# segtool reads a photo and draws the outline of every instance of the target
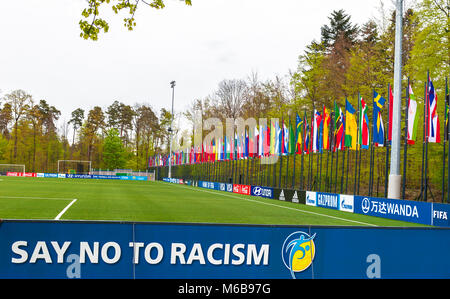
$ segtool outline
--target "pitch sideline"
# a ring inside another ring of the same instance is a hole
[[[335,216],[328,215],[310,211],[307,211],[295,208],[278,205],[273,203],[269,203],[256,200],[243,197],[236,196],[229,194],[225,193],[221,193],[221,191],[215,192],[209,190],[205,190],[200,188],[188,187],[183,185],[177,184],[170,184],[172,185],[179,186],[179,187],[191,190],[204,192],[227,197],[239,199],[266,205],[287,209],[300,212],[314,215],[319,216],[335,219],[342,221],[355,223],[367,226],[372,226],[376,227],[378,225],[358,221],[354,220],[347,219]]]

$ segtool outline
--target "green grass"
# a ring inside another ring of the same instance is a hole
[[[236,194],[162,182],[155,182],[67,179],[0,177],[0,219],[54,219],[73,199],[77,199],[61,216],[60,220],[97,220],[207,223],[263,224],[276,225],[306,225],[357,226],[373,225],[380,226],[421,226],[416,224],[343,212],[293,203]]]

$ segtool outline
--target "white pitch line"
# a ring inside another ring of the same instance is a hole
[[[62,215],[69,209],[71,205],[77,201],[77,199],[73,199],[60,213],[56,216],[54,220],[59,220]]]
[[[378,226],[373,224],[347,219],[329,215],[298,209],[284,206],[276,205],[277,204],[268,203],[251,199],[235,196],[228,194],[224,193],[224,194],[196,188],[195,189],[175,184],[175,185],[188,189],[205,192],[208,193],[230,197],[253,202],[276,207],[292,210],[300,212],[305,213],[331,218],[343,221],[355,223],[370,226]]]

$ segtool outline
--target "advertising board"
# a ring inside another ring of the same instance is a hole
[[[369,278],[450,278],[450,255],[446,254],[450,244],[450,229],[424,228],[383,228],[304,226],[216,225],[197,224],[66,221],[22,221],[4,220],[0,226],[0,278],[120,278],[221,279],[240,279]],[[434,254],[427,254],[425,258],[419,258],[431,249]]]
[[[354,196],[354,211],[355,213],[398,220],[431,225],[432,221],[432,212],[433,208],[431,203],[426,202],[403,200],[370,197],[358,196]]]

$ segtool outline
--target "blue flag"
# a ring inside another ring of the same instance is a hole
[[[375,91],[374,90],[373,97],[373,141],[376,146],[383,146],[384,144],[384,127],[382,117],[382,107],[383,109],[385,102],[386,104],[386,99],[384,98]]]

